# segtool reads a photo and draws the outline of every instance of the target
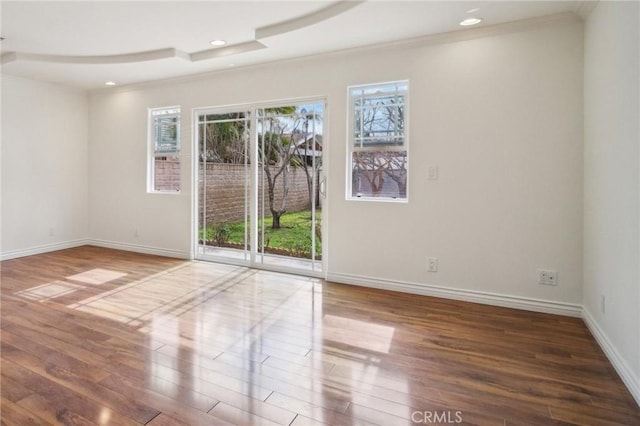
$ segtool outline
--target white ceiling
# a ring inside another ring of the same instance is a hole
[[[243,66],[453,31],[466,31],[459,23],[464,17],[475,16],[483,18],[483,22],[472,28],[579,10],[584,1],[354,1],[350,2],[334,1],[148,1],[77,1],[63,2],[0,1],[1,28],[2,73],[17,75],[91,89],[104,87],[105,81],[113,81],[121,85]],[[213,48],[208,42],[214,39],[224,39],[229,43],[224,48]],[[479,7],[478,12],[466,12]]]

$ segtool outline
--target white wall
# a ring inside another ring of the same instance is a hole
[[[326,212],[329,221],[328,252],[329,277],[337,280],[388,285],[402,284],[411,291],[466,290],[557,302],[579,311],[582,277],[582,25],[576,17],[549,22],[507,26],[508,32],[496,30],[471,40],[410,43],[228,71],[194,79],[151,84],[136,88],[94,92],[90,101],[90,237],[99,241],[184,255],[190,252],[191,188],[191,108],[318,95],[328,98],[330,132],[326,146],[329,196]],[[410,175],[408,204],[372,203],[345,200],[346,86],[353,84],[380,82],[408,78],[410,82]],[[181,104],[183,115],[183,192],[179,195],[145,194],[147,108]],[[559,286],[555,287],[537,285],[536,270],[541,267],[558,270]],[[429,164],[439,166],[440,180],[427,182],[425,166]],[[439,273],[426,273],[427,256],[439,257]]]
[[[588,18],[585,29],[585,135],[584,158],[584,305],[586,320],[640,404],[640,250],[640,215],[639,200],[640,188],[639,75],[640,49],[638,24],[640,20],[639,2],[599,2]],[[601,299],[605,296],[605,312],[601,308]]]
[[[1,84],[2,90],[2,252],[2,259],[75,245],[85,240],[88,233],[88,95],[84,92],[56,85],[11,76],[3,75]]]
[[[401,70],[396,76],[408,76],[411,81],[410,204],[406,206],[343,202],[340,189],[334,193],[332,214],[341,220],[331,222],[331,235],[342,240],[331,239],[331,272],[356,276],[360,275],[417,284],[407,287],[415,291],[422,284],[570,303],[579,302],[581,293],[582,147],[581,113],[582,97],[582,37],[580,24],[564,22],[525,31],[419,48],[393,56],[373,57],[348,70],[350,82],[356,82],[362,74],[375,81],[376,68],[400,63]],[[557,288],[537,285],[537,268],[556,269],[560,278]],[[439,181],[432,182],[426,180],[426,164],[439,166]],[[425,272],[427,256],[439,258],[439,273]],[[339,186],[344,178],[344,168],[334,170]],[[381,232],[370,232],[378,223],[391,225]],[[340,148],[335,160],[340,161],[344,151]]]

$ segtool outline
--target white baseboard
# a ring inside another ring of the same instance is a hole
[[[86,244],[101,247],[134,252],[139,253],[148,254],[181,259],[190,259],[191,257],[189,252],[183,252],[183,251],[133,244],[96,239],[89,239]]]
[[[583,320],[594,337],[630,392],[640,407],[640,378],[636,375],[609,340],[605,332],[600,327],[589,311],[583,306],[582,316]]]
[[[468,290],[447,288],[433,285],[388,280],[384,279],[346,274],[329,273],[327,277],[328,281],[402,292],[413,294],[436,297],[518,309],[575,317],[581,317],[582,311],[582,305],[529,298]]]
[[[26,249],[21,249],[0,253],[0,261],[8,260],[28,256],[51,252],[66,249],[78,247],[89,244],[88,240],[84,239],[77,239],[79,240],[74,240],[38,246]]]

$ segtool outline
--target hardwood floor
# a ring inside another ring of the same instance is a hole
[[[480,425],[640,425],[640,410],[580,319],[572,318],[326,283],[320,280],[222,265],[178,260],[91,247],[84,247],[2,262],[1,341],[1,424],[138,425],[314,425],[318,424],[347,425],[475,424]]]

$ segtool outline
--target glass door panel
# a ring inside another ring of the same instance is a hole
[[[201,259],[224,260],[233,262],[246,263],[250,260],[249,230],[250,178],[249,144],[250,136],[250,113],[245,111],[221,113],[201,112],[197,119],[198,157],[198,195],[197,199],[198,219],[198,242],[196,257]]]
[[[322,219],[320,178],[322,170],[323,103],[306,103],[302,104],[291,104],[268,108],[261,108],[256,111],[257,165],[257,247],[255,262],[272,268],[301,270],[312,272],[322,272]]]

